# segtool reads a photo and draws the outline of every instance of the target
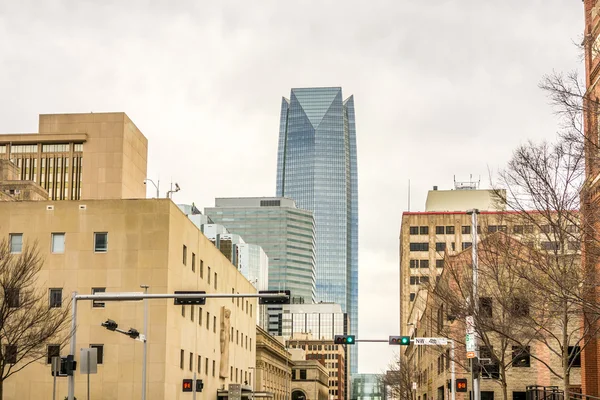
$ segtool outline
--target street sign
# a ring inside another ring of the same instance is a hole
[[[414,344],[417,345],[447,345],[449,339],[445,338],[428,338],[424,337],[426,338],[414,338]]]
[[[416,382],[412,382],[412,390],[417,390],[417,384]]]
[[[81,361],[80,372],[82,374],[97,374],[97,348],[82,348],[80,352],[80,363]]]
[[[474,351],[470,351],[472,352],[468,352],[467,351],[466,356],[468,359],[473,358],[475,358],[476,355]]]
[[[476,338],[475,334],[467,334],[466,337],[465,341],[466,349],[467,352],[475,352],[476,350]]]
[[[229,384],[228,391],[228,400],[241,400],[241,385],[239,384]]]

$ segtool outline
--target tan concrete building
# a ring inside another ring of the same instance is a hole
[[[345,400],[347,396],[348,381],[346,352],[343,345],[334,344],[334,340],[318,339],[314,339],[310,333],[294,333],[291,338],[287,341],[287,347],[293,349],[300,349],[304,350],[306,360],[318,360],[326,369],[328,377],[328,398],[331,400]]]
[[[272,336],[265,330],[257,326],[256,341],[256,368],[255,382],[249,382],[253,387],[255,392],[254,397],[258,397],[263,398],[267,397],[276,400],[288,400],[291,386],[291,378],[293,363],[291,360],[291,355],[279,338]]]
[[[14,164],[8,160],[4,159],[0,159],[0,201],[11,201],[34,200],[48,200],[48,195],[47,191],[35,182],[26,180],[20,180],[20,169]]]
[[[56,114],[39,116],[39,133],[31,134],[0,134],[0,159],[11,160],[20,170],[19,180],[36,182],[49,193],[49,198],[55,200],[145,198],[146,189],[144,183],[146,178],[148,143],[145,137],[125,113],[87,113],[85,114]]]
[[[52,306],[66,307],[72,290],[80,293],[115,292],[141,292],[140,284],[150,285],[149,293],[172,293],[177,290],[203,290],[209,293],[255,293],[255,289],[178,208],[174,203],[167,199],[153,200],[96,200],[0,202],[0,239],[11,239],[12,243],[27,245],[37,240],[45,263],[39,278],[40,289],[48,291],[54,301],[62,296],[63,301]],[[255,362],[257,302],[255,298],[241,299],[208,299],[203,306],[175,306],[172,300],[150,300],[148,343],[148,400],[190,399],[191,393],[182,393],[182,378],[193,378],[194,373],[205,382],[201,398],[216,398],[217,390],[234,383],[252,382]],[[100,324],[110,318],[126,329],[133,327],[143,332],[143,302],[114,302],[94,303],[82,301],[78,305],[77,352],[74,357],[79,361],[79,348],[97,347],[101,355],[97,374],[91,376],[91,398],[128,400],[141,397],[142,344],[124,335],[106,330]],[[44,359],[30,365],[7,380],[4,385],[4,399],[52,399],[52,379],[49,363]],[[84,183],[82,194],[97,195],[102,188],[124,196],[136,194],[138,178],[133,176],[101,184]],[[75,393],[78,399],[86,398],[86,378],[77,367]],[[136,132],[123,114],[110,114],[110,118],[121,119],[107,124],[117,130],[125,125],[130,132]],[[58,398],[63,399],[67,393],[67,378],[57,378]],[[43,131],[54,130],[53,119],[43,119]],[[103,132],[102,123],[90,122],[88,126],[97,125],[98,132]],[[68,347],[60,353],[65,357]]]
[[[515,349],[514,343],[508,343],[505,355],[507,389],[508,399],[525,400],[527,385],[552,386],[560,386],[560,380],[550,372],[548,366],[557,371],[561,371],[561,358],[553,352],[540,340],[532,339],[529,343],[528,354]],[[454,317],[448,303],[439,299],[434,295],[429,295],[426,301],[426,306],[417,323],[409,327],[408,335],[412,337],[445,337],[455,340],[455,358],[456,378],[467,378],[467,392],[456,392],[456,400],[469,400],[472,388],[472,379],[464,343],[466,328],[464,319]],[[416,387],[413,400],[440,400],[449,399],[451,395],[448,389],[448,383],[451,379],[450,346],[418,346],[412,345],[403,349],[408,360]],[[486,370],[482,372],[480,382],[481,400],[503,399],[502,389],[497,380],[498,366],[493,363],[489,352],[480,339],[480,353],[485,365]],[[490,274],[479,274],[480,299],[487,299],[486,304],[490,318],[501,319],[500,315],[507,312],[507,305],[501,305],[485,290],[493,290],[494,283],[489,281]],[[576,355],[571,370],[571,392],[581,392],[581,359]],[[448,263],[464,266],[471,265],[471,248],[449,257]],[[441,276],[438,285],[451,287],[455,281],[456,273],[450,277],[447,270]],[[542,331],[537,335],[548,333],[556,336],[545,338],[551,343],[563,333],[558,324],[548,332]],[[581,321],[577,318],[573,318],[569,325],[568,334],[578,333]],[[497,350],[501,348],[499,335],[489,332],[492,348]],[[531,312],[544,313],[543,308],[531,306]],[[514,327],[515,337],[523,334],[524,329]],[[507,320],[518,324],[518,318],[501,316]],[[571,343],[578,343],[577,335],[573,335]],[[485,243],[479,245],[480,252]],[[501,263],[496,266],[501,268]]]
[[[328,400],[328,381],[327,370],[319,361],[313,360],[294,359],[294,365],[292,375],[291,400]]]

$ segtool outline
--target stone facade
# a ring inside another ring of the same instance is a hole
[[[327,371],[321,362],[314,360],[294,360],[294,365],[292,375],[291,400],[328,400],[328,376]]]
[[[293,363],[290,355],[283,343],[258,326],[256,326],[256,354],[255,383],[249,380],[249,384],[253,386],[255,392],[266,392],[273,393],[273,400],[285,400],[289,399]]]

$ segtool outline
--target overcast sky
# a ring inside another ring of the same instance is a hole
[[[163,192],[172,178],[183,189],[173,197],[177,203],[195,203],[200,209],[214,205],[214,197],[241,196],[270,196],[275,195],[276,157],[281,96],[289,97],[291,87],[342,86],[344,98],[355,95],[359,178],[359,320],[359,338],[382,339],[399,331],[399,294],[398,239],[401,215],[407,208],[407,186],[411,179],[411,211],[423,210],[427,190],[436,184],[442,189],[452,189],[454,174],[459,181],[481,176],[485,188],[489,171],[504,166],[515,146],[527,139],[553,139],[557,124],[546,98],[537,86],[544,73],[581,69],[580,54],[573,42],[580,42],[583,28],[583,3],[579,0],[369,0],[135,1],[131,0],[73,1],[0,0],[0,133],[37,132],[38,114],[125,111],[149,140],[149,178],[160,181]],[[395,353],[387,344],[360,344],[359,373],[382,372]]]

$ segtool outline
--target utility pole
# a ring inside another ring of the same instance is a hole
[[[471,215],[472,245],[472,301],[474,317],[477,317],[479,309],[478,308],[479,304],[478,297],[478,266],[477,243],[478,238],[477,233],[478,223],[477,216],[479,213],[479,209],[472,209],[467,211],[467,214]],[[479,349],[477,336],[476,332],[474,340],[475,344],[475,358],[472,359],[472,374],[473,400],[480,400],[480,395],[479,378],[475,371],[479,364]]]
[[[142,378],[142,400],[146,400],[147,386],[147,363],[148,329],[148,299],[144,299],[144,333],[145,339],[143,342],[143,355]],[[149,286],[147,285],[140,285],[140,287],[144,289],[144,294],[147,294]]]

